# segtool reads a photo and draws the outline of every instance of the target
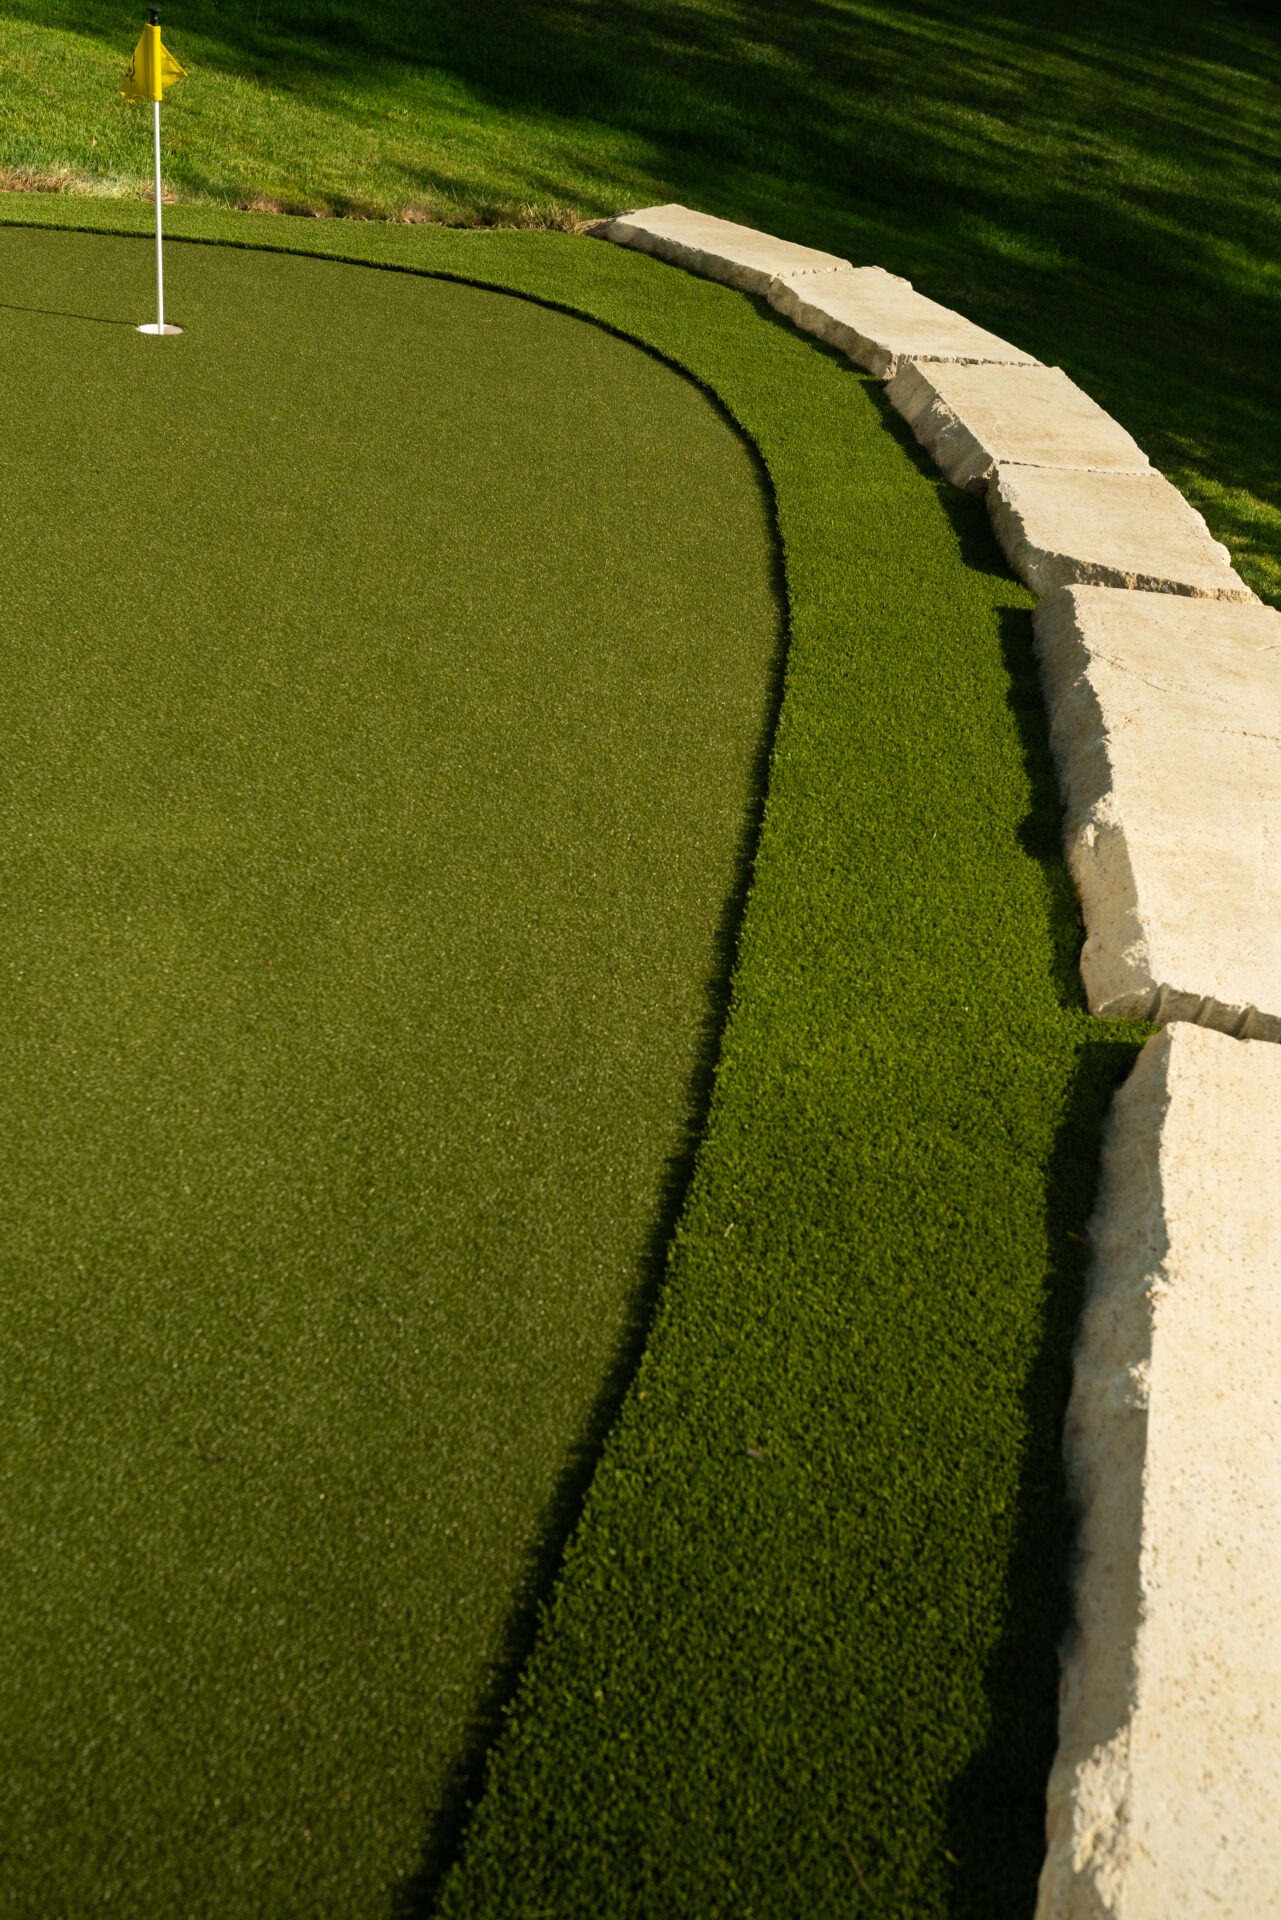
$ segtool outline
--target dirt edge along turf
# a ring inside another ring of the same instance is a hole
[[[307,230],[289,245],[504,285],[588,313],[664,352],[713,387],[760,448],[775,485],[792,608],[792,646],[763,832],[709,1123],[649,1351],[609,1443],[490,1770],[488,1786],[442,1913],[1030,1912],[1053,1722],[1065,1528],[1056,1445],[1099,1113],[1138,1036],[1093,1028],[1078,1002],[1072,898],[1058,856],[1058,815],[1028,641],[1028,596],[1004,575],[978,510],[929,476],[865,381],[751,301],[586,242],[542,236]],[[280,245],[280,222],[174,213],[172,233]],[[59,205],[63,223],[145,232],[145,208],[115,220]],[[426,1911],[442,1857],[438,1849],[401,1909]]]

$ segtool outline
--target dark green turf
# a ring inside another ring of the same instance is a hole
[[[713,387],[758,444],[774,485],[787,567],[792,639],[766,815],[710,1115],[647,1355],[608,1444],[498,1745],[460,1863],[437,1900],[454,1830],[422,1821],[422,1865],[395,1910],[453,1920],[548,1916],[1030,1916],[1053,1720],[1066,1532],[1056,1444],[1102,1105],[1135,1046],[1135,1031],[1089,1021],[1076,989],[1074,907],[1058,853],[1058,816],[1029,646],[1028,595],[1004,574],[978,503],[937,481],[886,409],[878,387],[744,297],[593,242],[531,234],[432,234],[177,211],[175,231],[361,256],[501,283],[590,312],[667,353]],[[0,205],[4,218],[140,224],[146,213],[27,198]]]
[[[693,383],[597,328],[526,302],[443,282],[263,254],[188,248],[171,261],[171,311],[190,331],[162,344],[132,330],[150,303],[151,252],[143,242],[0,229],[0,548],[4,1030],[0,1454],[8,1561],[0,1592],[0,1909],[7,1915],[371,1915],[410,1872],[506,1650],[511,1621],[638,1311],[697,1090],[724,916],[738,884],[781,639],[769,503],[751,451]]]

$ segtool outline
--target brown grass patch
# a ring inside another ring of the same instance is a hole
[[[594,223],[580,217],[575,210],[556,202],[469,206],[454,202],[439,206],[416,201],[388,211],[354,199],[334,206],[312,203],[273,193],[247,193],[229,203],[237,210],[281,216],[419,225],[436,225],[465,229],[507,229],[587,233]],[[125,177],[107,178],[65,166],[43,168],[0,165],[0,191],[68,194],[154,201],[152,182]],[[163,205],[183,204],[183,195],[168,185],[162,191]]]
[[[58,193],[71,190],[75,177],[69,167],[46,169],[0,165],[0,191]]]

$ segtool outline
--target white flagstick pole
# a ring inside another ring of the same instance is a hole
[[[160,100],[153,100],[155,196],[156,234],[157,314],[157,334],[165,333],[164,313],[162,242],[162,197],[160,143]]]

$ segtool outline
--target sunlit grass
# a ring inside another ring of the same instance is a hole
[[[165,97],[164,139],[165,186],[179,201],[220,206],[270,206],[282,211],[378,218],[428,217],[450,224],[526,224],[540,211],[553,226],[606,209],[615,197],[600,185],[600,160],[582,164],[586,146],[621,149],[629,144],[600,127],[590,137],[536,113],[480,114],[470,90],[442,73],[373,69],[344,83],[282,75],[278,84],[202,62],[202,37],[167,31],[169,43],[189,67],[188,78]],[[152,190],[149,116],[118,96],[118,85],[128,55],[102,38],[0,18],[0,72],[8,111],[0,141],[0,184],[149,197]],[[653,183],[617,151],[609,177],[633,172],[637,188]],[[530,172],[531,149],[540,155],[537,172]]]
[[[189,203],[365,218],[569,227],[624,207],[676,199],[905,274],[925,291],[1068,371],[1116,415],[1202,508],[1255,590],[1281,601],[1281,417],[1274,370],[1281,358],[1281,49],[1273,17],[1243,0],[1080,0],[1060,18],[1037,0],[999,0],[981,12],[958,0],[799,0],[770,7],[748,0],[529,0],[480,8],[448,0],[400,12],[353,0],[296,11],[284,0],[187,0],[164,29],[190,77],[168,96],[165,118],[166,191]],[[117,95],[141,14],[130,0],[5,0],[0,6],[0,185],[144,196],[151,192],[147,116]]]

